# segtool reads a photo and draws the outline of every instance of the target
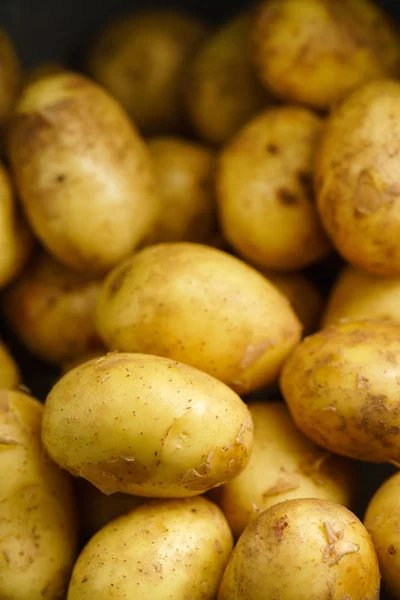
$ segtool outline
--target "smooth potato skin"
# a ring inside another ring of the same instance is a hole
[[[298,342],[301,334],[300,324],[286,298],[261,275],[241,261],[216,249],[196,244],[173,243],[157,245],[143,250],[114,270],[105,280],[97,305],[97,327],[107,347],[123,351],[151,353],[184,362],[216,377],[240,393],[246,393],[264,386],[276,380],[284,360]]]
[[[105,272],[132,252],[148,232],[156,216],[157,204],[150,158],[143,142],[119,104],[102,88],[83,76],[68,72],[40,79],[27,86],[19,102],[11,123],[8,147],[16,184],[29,221],[37,236],[50,253],[66,266],[89,273]]]
[[[0,128],[4,127],[14,106],[21,89],[22,83],[22,69],[14,48],[10,40],[4,30],[0,28],[0,63],[2,67],[0,73]]]
[[[262,513],[245,531],[234,549],[224,575],[218,595],[218,600],[269,600],[273,599],[288,600],[342,600],[349,597],[353,600],[379,600],[380,578],[377,558],[369,535],[357,517],[344,507],[331,502],[315,499],[300,499],[283,502]]]
[[[21,374],[19,368],[17,364],[4,344],[0,342],[0,389],[16,389],[21,382]]]

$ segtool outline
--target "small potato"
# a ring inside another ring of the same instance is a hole
[[[221,226],[227,240],[245,259],[265,269],[284,271],[299,270],[321,259],[329,253],[330,245],[321,225],[313,200],[312,181],[315,157],[323,129],[323,121],[308,110],[298,107],[278,107],[266,111],[251,121],[243,130],[238,133],[223,151],[220,157],[217,172],[217,199],[219,207]]]
[[[74,359],[89,351],[102,349],[102,344],[94,325],[94,310],[102,281],[90,279],[57,263],[49,256],[42,252],[18,280],[7,289],[3,296],[3,308],[7,320],[25,346],[34,354],[43,359],[56,364],[69,359]]]
[[[221,382],[189,366],[163,358],[149,355],[115,353],[88,362],[64,375],[52,389],[46,400],[42,431],[42,437],[45,448],[54,461],[75,475],[83,477],[105,494],[119,492],[148,497],[186,497],[198,495],[235,477],[246,467],[250,458],[253,436],[252,420],[247,407],[235,393]]]
[[[97,533],[83,550],[75,566],[68,592],[68,600],[105,600],[124,598],[138,600],[215,600],[219,583],[233,547],[232,535],[223,514],[215,505],[203,498],[182,500],[153,501],[114,521]]]
[[[0,72],[0,129],[3,128],[14,107],[16,101],[21,89],[22,83],[22,70],[14,48],[10,40],[4,30],[0,28],[0,63],[1,67]]]
[[[400,463],[400,403],[399,396],[400,374],[400,326],[386,322],[366,321],[362,322],[348,322],[329,327],[303,341],[293,352],[283,368],[281,376],[281,390],[297,425],[305,434],[319,445],[338,454],[367,461]]]
[[[149,353],[181,361],[216,377],[240,393],[248,393],[275,381],[285,360],[300,339],[301,326],[286,298],[260,274],[240,260],[213,248],[190,243],[158,244],[143,250],[117,267],[106,279],[97,302],[97,327],[107,347],[123,351]]]
[[[181,83],[188,61],[207,33],[206,27],[199,19],[181,12],[165,8],[149,10],[120,19],[109,26],[95,43],[88,58],[87,65],[89,74],[107,88],[122,104],[140,129],[149,134],[169,133],[180,128],[182,124],[182,111]]]
[[[249,45],[252,16],[251,12],[246,12],[226,23],[209,38],[203,44],[189,67],[187,80],[185,86],[185,103],[195,129],[200,138],[209,143],[218,145],[224,143],[270,101],[268,95],[254,74],[250,58],[250,45]]]
[[[52,463],[44,453],[40,440],[40,430],[43,407],[39,402],[21,393],[1,390],[0,395],[0,496],[1,516],[0,539],[0,597],[5,600],[54,600],[62,596],[67,586],[77,550],[77,521],[70,477]]]
[[[21,376],[19,368],[17,364],[9,352],[7,348],[4,344],[0,342],[0,389],[9,389],[9,390],[17,388],[21,382]]]
[[[120,106],[107,92],[83,76],[67,72],[40,79],[27,86],[19,102],[10,127],[9,154],[18,190],[29,221],[35,233],[51,254],[66,266],[89,273],[105,272],[132,252],[140,243],[153,225],[158,207],[150,159],[146,147]]]
[[[400,42],[398,33],[375,2],[367,0],[263,0],[253,30],[254,59],[261,79],[268,89],[284,100],[304,104],[317,109],[328,109],[345,97],[349,91],[368,80],[384,76],[397,76],[400,72]]]
[[[348,600],[379,600],[380,576],[377,558],[369,535],[357,517],[344,507],[331,502],[315,499],[300,499],[283,502],[262,513],[245,531],[233,551],[222,581],[217,600]]]

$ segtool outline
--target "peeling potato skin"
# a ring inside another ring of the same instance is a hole
[[[43,408],[39,402],[21,393],[1,390],[0,395],[0,509],[1,517],[0,540],[0,597],[9,600],[54,600],[64,594],[77,550],[77,521],[71,482],[69,476],[52,463],[44,453],[40,440],[40,427]]]
[[[301,334],[301,326],[286,298],[260,274],[241,261],[219,250],[201,245],[185,243],[169,243],[144,249],[115,269],[106,279],[98,299],[96,321],[99,332],[108,348],[131,352],[142,352],[163,356],[189,364],[221,380],[239,393],[247,393],[273,382],[278,376],[284,360],[299,341]]]
[[[119,492],[148,497],[187,497],[199,495],[239,474],[249,463],[253,440],[253,428],[251,416],[246,406],[236,394],[221,382],[191,367],[156,356],[124,353],[112,353],[102,358],[90,361],[64,375],[53,388],[46,400],[42,430],[42,437],[45,448],[53,460],[76,476],[82,476],[107,495]]]
[[[281,389],[286,402],[297,425],[306,435],[319,445],[335,453],[357,459],[379,463],[392,462],[396,464],[400,463],[400,398],[399,394],[400,374],[400,325],[378,321],[354,321],[328,327],[303,341],[292,354],[284,366],[281,376]]]
[[[22,69],[14,48],[10,40],[3,29],[0,29],[0,62],[1,66],[0,77],[0,128],[5,125],[15,104],[22,85]]]
[[[292,600],[379,600],[380,578],[378,563],[371,539],[361,522],[345,507],[324,500],[312,499],[300,499],[283,502],[262,513],[245,531],[236,545],[224,574],[217,600],[265,600],[269,599]]]
[[[18,366],[14,359],[4,344],[0,342],[0,389],[9,389],[9,390],[17,388],[21,381],[21,374]]]

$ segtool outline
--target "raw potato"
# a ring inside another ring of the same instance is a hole
[[[317,109],[328,109],[345,97],[349,91],[366,81],[385,76],[397,76],[400,72],[400,43],[398,33],[378,6],[369,0],[263,0],[253,30],[254,46],[254,59],[261,79],[268,88],[279,97],[287,101],[306,104]]]
[[[319,153],[316,172],[316,185],[318,193],[318,208],[326,229],[341,255],[349,262],[363,270],[380,275],[400,276],[400,177],[397,154],[400,150],[400,83],[388,80],[383,80],[364,85],[348,96],[331,118]]]
[[[59,363],[66,360],[76,358],[89,351],[97,350],[101,352],[102,344],[94,325],[94,311],[102,281],[88,278],[59,264],[43,252],[5,293],[3,297],[3,307],[7,320],[25,346],[33,353],[39,357],[53,363]]]
[[[366,321],[345,323],[329,327],[308,338],[297,347],[284,366],[281,376],[281,389],[295,422],[302,431],[319,445],[338,454],[366,461],[400,463],[400,402],[399,398],[400,366],[400,326],[386,322]]]
[[[269,102],[268,95],[254,74],[250,58],[250,44],[249,44],[252,16],[251,12],[246,12],[226,23],[209,38],[204,43],[196,55],[190,67],[185,88],[185,98],[186,106],[197,134],[206,142],[219,145],[224,143]]]
[[[40,440],[40,428],[43,407],[39,402],[21,393],[2,390],[0,394],[0,494],[1,516],[0,541],[0,597],[5,600],[54,600],[63,594],[67,586],[77,550],[77,522],[70,478],[49,460],[44,453]]]
[[[285,405],[277,402],[264,403],[260,402],[248,404],[254,425],[254,442],[252,455],[248,467],[236,478],[221,488],[215,490],[221,494],[218,501],[228,521],[234,534],[238,538],[248,524],[254,520],[263,511],[280,502],[297,498],[319,498],[350,506],[353,498],[355,485],[354,472],[350,462],[332,455],[317,447],[296,428]]]
[[[0,389],[9,389],[9,390],[17,388],[21,382],[21,376],[19,368],[17,364],[5,345],[0,342]]]
[[[135,354],[114,353],[88,362],[64,375],[52,389],[46,400],[42,431],[43,445],[55,462],[75,475],[86,479],[107,495],[118,492],[148,497],[186,497],[198,495],[229,480],[240,473],[249,462],[253,438],[253,428],[250,414],[246,406],[234,392],[217,380],[186,365],[155,356]]]
[[[247,528],[233,551],[222,581],[218,596],[218,600],[339,600],[379,600],[380,578],[377,558],[369,535],[357,517],[344,507],[331,502],[315,499],[302,499],[283,502],[264,512]]]
[[[150,353],[181,361],[216,377],[240,393],[246,393],[272,383],[278,376],[283,363],[300,339],[301,326],[286,298],[260,274],[241,261],[216,249],[196,244],[172,243],[157,245],[143,250],[114,269],[106,279],[99,297],[97,307],[97,327],[107,347],[124,351]]]
[[[22,72],[20,64],[14,48],[10,40],[4,30],[0,28],[0,62],[1,66],[0,75],[0,129],[4,127],[13,109],[22,85]]]
[[[223,514],[215,505],[203,498],[186,500],[158,501],[143,505],[131,513],[112,522],[98,533],[83,550],[75,566],[68,594],[68,600],[108,600],[112,598],[125,598],[137,600],[188,600],[215,600],[219,583],[233,547],[232,535]]]
[[[92,273],[105,272],[133,251],[150,229],[156,216],[157,204],[150,159],[147,149],[122,109],[107,92],[85,77],[71,73],[48,76],[27,86],[20,100],[12,121],[9,139],[9,153],[17,186],[29,221],[38,238],[59,261],[72,268]]]
[[[182,79],[188,62],[198,46],[208,33],[203,23],[195,17],[170,9],[153,9],[118,20],[109,26],[96,42],[88,58],[88,72],[110,91],[123,105],[139,128],[147,133],[159,134],[174,131],[181,127],[183,114],[181,92]]]
[[[321,225],[313,200],[312,181],[316,153],[323,129],[323,121],[308,110],[300,107],[278,107],[266,111],[251,121],[243,130],[238,133],[221,154],[217,174],[217,195],[222,229],[228,241],[247,260],[263,268],[281,271],[299,270],[321,259],[329,253],[330,245]]]

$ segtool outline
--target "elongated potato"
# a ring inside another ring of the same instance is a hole
[[[22,70],[16,53],[11,41],[3,29],[0,29],[0,62],[1,66],[0,75],[0,129],[4,126],[14,106],[21,89],[22,83]]]
[[[189,366],[163,358],[149,355],[115,353],[88,362],[65,374],[53,388],[46,400],[42,431],[43,444],[53,460],[73,474],[85,478],[105,494],[119,492],[148,497],[186,497],[198,495],[229,480],[240,473],[248,463],[252,447],[253,429],[251,417],[246,406],[234,392],[217,380]]]
[[[35,400],[21,393],[1,390],[0,395],[0,494],[1,516],[0,541],[0,598],[10,600],[54,600],[62,595],[67,585],[77,550],[77,522],[71,483],[69,476],[52,463],[44,453],[40,440],[42,405]]]
[[[16,389],[21,382],[21,376],[19,368],[17,364],[5,345],[0,342],[0,389]]]
[[[18,189],[29,221],[35,233],[50,253],[67,266],[90,273],[106,271],[130,253],[142,240],[152,225],[156,215],[157,205],[150,160],[144,144],[120,106],[106,91],[82,76],[71,73],[61,73],[34,82],[26,87],[17,107],[12,121],[9,139],[9,153]]]
[[[106,279],[100,294],[97,306],[97,321],[98,329],[107,347],[124,351],[150,353],[182,361],[216,377],[240,393],[246,393],[269,384],[277,378],[284,360],[298,342],[301,334],[301,327],[287,299],[261,275],[241,261],[216,249],[200,245],[183,243],[157,245],[143,250],[116,268]]]

